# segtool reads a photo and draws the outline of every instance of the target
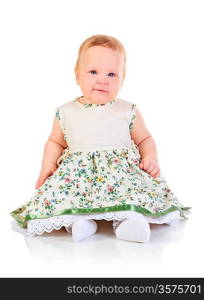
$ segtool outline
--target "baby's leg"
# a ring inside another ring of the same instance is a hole
[[[149,241],[150,235],[150,229],[149,224],[145,219],[142,214],[135,212],[132,216],[122,221],[118,221],[114,220],[113,223],[113,230],[117,238],[120,239],[130,241],[138,242],[142,242],[144,243]]]
[[[70,229],[70,227],[65,227],[65,228],[67,231],[72,233],[72,237],[73,241],[77,242],[87,238],[92,235],[97,231],[97,223],[93,220],[78,220],[74,222],[73,223]]]

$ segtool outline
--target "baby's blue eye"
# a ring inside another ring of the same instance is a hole
[[[92,74],[96,74],[96,71],[94,70],[88,71]]]
[[[112,72],[107,75],[110,75],[110,77],[115,77],[116,75],[115,73]],[[111,76],[110,74],[112,74]],[[112,76],[112,75],[114,75]]]

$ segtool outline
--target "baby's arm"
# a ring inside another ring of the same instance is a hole
[[[36,183],[35,188],[38,189],[50,175],[52,175],[57,168],[57,161],[58,159],[61,155],[64,149],[67,148],[67,144],[64,139],[64,136],[58,121],[55,117],[52,130],[50,135],[46,143],[45,142],[43,157],[41,165],[41,169],[40,174]]]
[[[59,122],[55,117],[52,130],[50,135],[45,145],[44,150],[43,158],[42,163],[42,167],[51,164],[56,164],[56,163],[58,159],[61,155],[64,149],[67,148],[67,144],[65,140],[64,141],[64,136],[59,124]]]
[[[160,174],[158,163],[157,151],[155,142],[149,131],[146,126],[144,120],[140,112],[136,107],[136,111],[135,113],[136,117],[131,131],[131,137],[136,145],[138,146],[141,157],[141,162],[140,167],[144,169],[154,177],[156,177]]]

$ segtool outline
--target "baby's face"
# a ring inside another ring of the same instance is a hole
[[[105,103],[111,100],[116,97],[122,85],[123,81],[123,77],[124,57],[119,51],[104,47],[100,46],[93,46],[85,51],[81,56],[79,63],[79,70],[76,75],[77,82],[80,86],[82,92],[85,99],[93,103]]]

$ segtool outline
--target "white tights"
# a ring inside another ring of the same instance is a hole
[[[150,237],[150,228],[149,223],[145,217],[141,213],[134,212],[134,215],[130,215],[130,216],[121,221],[113,220],[113,230],[115,235],[118,239],[136,242],[145,243],[149,241]],[[68,232],[72,233],[72,237],[73,241],[77,242],[83,240],[96,233],[97,229],[97,224],[94,220],[90,219],[83,219],[73,222],[70,227],[65,227]],[[178,222],[179,216],[179,212],[172,212],[164,222],[169,225],[172,225]]]
[[[113,221],[113,230],[115,234],[118,239],[136,242],[139,242],[144,243],[149,241],[150,235],[150,228],[149,224],[145,219],[143,215],[139,213],[135,213],[134,216],[133,216],[121,221]]]
[[[87,238],[92,235],[97,231],[97,223],[93,220],[90,219],[86,220],[82,220],[84,219],[76,221],[70,226],[65,228],[68,232],[72,233],[72,238],[74,242],[77,242]]]
[[[150,237],[150,230],[149,223],[145,219],[143,215],[139,213],[135,213],[134,216],[129,217],[121,221],[113,220],[113,230],[117,238],[124,240],[138,242],[148,242]],[[96,233],[97,229],[97,224],[94,220],[90,219],[85,220],[81,219],[76,221],[72,223],[71,227],[65,227],[67,231],[72,233],[72,237],[73,241],[77,242],[83,240]]]

